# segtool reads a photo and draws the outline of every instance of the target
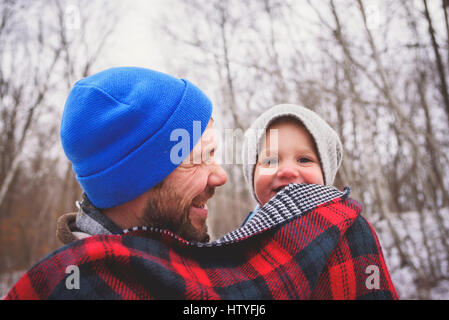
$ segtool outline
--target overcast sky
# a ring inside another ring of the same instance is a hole
[[[164,50],[160,32],[155,26],[155,22],[163,9],[164,4],[164,0],[134,0],[129,2],[129,5],[123,7],[119,22],[114,33],[111,37],[108,45],[103,52],[104,59],[100,59],[97,64],[95,70],[96,71],[115,66],[138,66],[145,67],[162,71],[166,71],[166,65],[164,59]]]

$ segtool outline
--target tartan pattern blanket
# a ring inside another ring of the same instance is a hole
[[[111,235],[95,235],[66,245],[48,256],[28,271],[9,292],[6,299],[399,299],[388,272],[379,241],[373,228],[361,214],[361,205],[349,197],[349,188],[342,192],[333,187],[291,184],[276,195],[244,226],[213,242],[205,244],[186,241],[167,230],[152,228],[138,227]],[[66,283],[70,274],[65,272],[70,265],[79,268],[79,288],[70,287]]]

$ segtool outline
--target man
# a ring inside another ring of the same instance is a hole
[[[53,253],[29,270],[9,292],[7,299],[345,299],[366,298],[395,299],[397,295],[386,268],[378,240],[368,224],[360,217],[361,206],[347,196],[349,192],[327,187],[323,196],[314,197],[316,186],[290,184],[260,209],[250,222],[210,244],[205,221],[208,213],[206,203],[216,188],[226,182],[226,174],[213,158],[217,146],[211,118],[211,103],[203,93],[190,82],[149,70],[137,68],[117,68],[108,70],[79,81],[69,94],[61,125],[61,138],[64,150],[85,193],[78,213],[64,216],[58,222],[58,235],[67,245]],[[375,273],[371,279],[365,272],[366,266],[373,266]],[[309,194],[308,202],[304,204],[298,194]]]
[[[85,214],[79,214],[76,224],[84,234],[108,234],[136,226],[155,226],[170,230],[189,240],[208,241],[206,218],[207,214],[206,202],[214,194],[214,188],[225,183],[227,174],[213,161],[207,161],[205,151],[210,153],[216,146],[211,117],[212,107],[208,98],[190,82],[176,79],[158,72],[136,68],[115,68],[81,80],[74,87],[67,101],[61,125],[61,141],[86,196],[82,204]],[[171,152],[178,142],[173,133],[182,130],[186,133],[182,138],[187,140],[187,145],[181,158]],[[101,214],[87,214],[90,202],[97,208],[102,208]],[[180,163],[191,152],[194,159]],[[61,238],[68,234],[64,232],[60,223]],[[201,141],[196,142],[206,130],[212,134],[204,134]],[[195,124],[202,124],[198,129],[195,133]]]

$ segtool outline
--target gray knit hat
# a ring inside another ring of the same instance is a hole
[[[273,121],[281,117],[290,116],[297,119],[304,125],[315,141],[319,155],[321,166],[324,176],[324,181],[325,185],[332,185],[334,181],[336,173],[341,164],[343,152],[342,144],[337,133],[319,116],[314,112],[304,107],[291,104],[281,104],[273,107],[266,111],[258,117],[249,129],[245,133],[242,149],[243,170],[246,181],[256,201],[258,201],[254,189],[254,170],[259,152],[260,144],[268,128]]]

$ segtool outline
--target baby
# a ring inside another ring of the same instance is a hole
[[[254,197],[258,203],[255,209],[249,214],[244,223],[248,222],[258,209],[266,203],[284,187],[291,183],[301,183],[323,185],[332,185],[337,171],[342,161],[342,144],[336,132],[320,117],[314,112],[304,107],[288,104],[274,106],[259,116],[250,128],[246,131],[243,147],[243,169],[245,178]]]

